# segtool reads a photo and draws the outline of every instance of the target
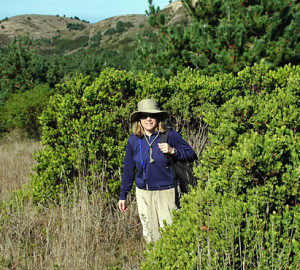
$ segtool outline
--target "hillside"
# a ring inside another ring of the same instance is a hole
[[[49,39],[56,35],[60,34],[65,37],[71,37],[73,32],[67,29],[67,23],[80,23],[86,27],[90,25],[89,23],[79,21],[74,19],[63,17],[47,15],[21,15],[19,16],[11,17],[6,20],[1,22],[0,38],[0,42],[1,46],[5,45],[9,42],[15,37],[21,35],[28,35],[36,39],[43,39],[41,38]]]
[[[151,31],[147,19],[146,15],[136,14],[119,16],[115,16],[92,24],[86,21],[82,21],[77,18],[71,18],[49,15],[44,15],[26,14],[5,19],[0,22],[0,47],[6,46],[14,37],[28,35],[38,42],[40,46],[40,50],[45,53],[70,52],[90,45],[97,46],[101,43],[101,47],[119,48],[123,44],[129,46],[133,43],[135,35],[139,32],[143,34]],[[184,9],[180,1],[176,1],[161,10],[167,13],[171,23],[175,23],[179,21],[186,20]]]

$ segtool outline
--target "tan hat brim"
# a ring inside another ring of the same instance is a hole
[[[132,123],[139,120],[139,114],[142,113],[147,113],[151,114],[151,113],[155,114],[159,114],[162,119],[165,119],[169,117],[169,113],[168,112],[154,109],[148,109],[146,110],[142,110],[133,112],[130,116],[129,119],[130,123]]]

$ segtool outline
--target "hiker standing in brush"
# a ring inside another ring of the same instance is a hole
[[[159,228],[164,226],[164,219],[168,225],[172,222],[172,211],[177,209],[175,201],[175,183],[173,179],[172,166],[168,166],[165,154],[172,155],[175,159],[192,161],[196,159],[196,154],[189,144],[182,138],[180,134],[173,130],[169,130],[168,143],[160,143],[160,135],[166,132],[164,125],[164,121],[170,115],[166,112],[159,109],[156,101],[152,99],[144,99],[138,103],[138,110],[132,113],[129,118],[130,122],[133,126],[133,133],[128,139],[125,156],[122,183],[118,206],[122,212],[127,211],[126,197],[132,188],[134,180],[136,184],[136,197],[139,215],[143,228],[143,234],[147,243],[153,243],[161,237]]]

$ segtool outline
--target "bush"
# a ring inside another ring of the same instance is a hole
[[[113,28],[112,27],[108,28],[105,32],[104,35],[112,35],[116,33],[117,31]]]
[[[53,93],[53,91],[47,84],[42,84],[35,87],[22,93],[13,94],[7,101],[4,106],[0,115],[1,121],[3,121],[3,125],[4,129],[10,131],[17,128],[25,130],[30,137],[38,138],[41,134],[41,126],[39,122],[39,118],[43,111],[47,106],[50,97]]]
[[[103,34],[106,35],[112,35],[116,33],[122,34],[125,31],[129,28],[135,26],[130,22],[128,22],[118,21],[116,25],[116,28],[111,27],[107,29],[105,33]]]
[[[248,269],[256,268],[265,269],[272,269],[276,264],[277,269],[297,269],[299,265],[299,254],[300,226],[298,221],[300,217],[299,209],[286,207],[283,213],[272,212],[268,221],[258,216],[259,201],[248,203],[236,197],[224,195],[215,192],[209,183],[215,179],[209,178],[206,187],[194,191],[182,200],[182,209],[174,214],[173,225],[167,226],[163,233],[163,238],[153,247],[149,246],[150,252],[145,254],[146,260],[141,264],[141,269],[237,269],[241,268]]]
[[[150,247],[141,269],[183,269],[254,268],[269,269],[275,265],[281,268],[296,269],[299,265],[299,223],[300,211],[299,207],[300,121],[299,85],[300,79],[299,67],[286,66],[275,71],[270,70],[269,66],[263,63],[241,71],[236,77],[231,74],[216,75],[211,77],[203,76],[192,70],[186,70],[168,80],[158,78],[149,73],[136,74],[110,69],[105,70],[94,81],[88,77],[78,77],[56,87],[57,94],[52,97],[48,107],[41,117],[43,132],[42,142],[45,147],[36,157],[38,164],[34,169],[36,173],[31,176],[31,187],[34,200],[39,203],[47,203],[58,200],[59,194],[69,192],[77,181],[85,181],[88,187],[101,189],[106,192],[107,197],[118,195],[119,191],[125,146],[129,134],[128,115],[135,110],[137,101],[147,97],[153,97],[163,104],[165,109],[171,112],[172,118],[185,136],[193,137],[192,146],[196,145],[200,139],[199,132],[200,127],[196,124],[186,124],[196,120],[206,130],[210,129],[209,147],[206,139],[200,149],[207,147],[202,156],[201,165],[193,170],[199,179],[199,187],[183,198],[181,210],[175,213],[173,225],[167,226],[162,238],[153,248]],[[100,178],[99,170],[105,172]]]
[[[128,124],[126,118],[129,113],[127,108],[130,103],[130,97],[134,95],[136,84],[132,76],[120,71],[105,70],[94,82],[89,77],[81,78],[75,78],[68,82],[57,86],[57,94],[51,98],[49,106],[41,118],[43,129],[42,143],[46,147],[36,157],[38,164],[34,169],[36,173],[32,175],[33,196],[36,201],[47,202],[58,199],[59,192],[71,189],[76,179],[84,175],[87,186],[101,188],[111,196],[118,194],[120,183],[120,173],[119,169],[123,163],[124,151],[128,135]],[[98,179],[97,174],[100,170],[105,172],[105,179]]]
[[[72,30],[83,30],[87,27],[83,24],[81,23],[67,23],[66,25],[67,29]]]
[[[163,232],[163,237],[147,255],[142,269],[154,268],[159,269],[224,269],[252,268],[269,269],[276,266],[280,269],[298,269],[300,260],[299,253],[300,228],[299,224],[300,208],[299,166],[300,162],[300,114],[299,89],[299,67],[287,66],[276,71],[268,71],[260,66],[256,66],[251,69],[244,70],[237,79],[247,85],[260,85],[255,91],[245,90],[245,96],[234,96],[218,108],[204,113],[204,118],[210,129],[210,145],[204,153],[201,165],[196,171],[199,178],[199,187],[183,199],[181,210],[175,214],[174,223]],[[258,70],[265,71],[258,77]]]
[[[101,31],[98,31],[97,33],[90,38],[91,43],[91,47],[95,47],[99,46],[101,41],[102,37]]]
[[[120,33],[124,33],[122,32],[126,31],[126,29],[135,26],[130,22],[128,22],[118,21],[116,25],[116,32]]]
[[[56,93],[50,100],[49,105],[41,117],[41,122],[43,129],[42,144],[46,147],[34,157],[38,163],[34,169],[35,173],[31,177],[31,185],[33,198],[37,202],[46,204],[58,200],[61,193],[70,191],[77,180],[83,178],[91,189],[99,188],[107,192],[108,197],[113,196],[118,196],[120,185],[122,167],[129,130],[128,116],[135,110],[137,101],[147,97],[153,97],[164,103],[168,87],[167,81],[156,78],[149,74],[140,74],[134,75],[125,71],[118,71],[111,69],[105,69],[95,81],[88,77],[77,77],[63,84],[56,86]],[[104,178],[99,176],[100,171],[105,171]]]
[[[87,44],[88,44],[89,37],[87,36],[81,36],[77,38],[70,40],[71,39],[67,39],[53,38],[51,45],[55,47],[54,53],[60,54],[65,51],[69,51],[78,49]]]

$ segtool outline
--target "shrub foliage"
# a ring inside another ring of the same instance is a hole
[[[36,155],[37,164],[31,179],[32,194],[36,202],[45,203],[56,201],[61,194],[69,192],[77,181],[85,181],[91,189],[96,187],[107,192],[108,196],[118,196],[125,147],[129,133],[128,117],[140,99],[150,97],[156,98],[171,115],[171,122],[190,142],[200,155],[200,165],[194,168],[200,184],[190,194],[183,197],[181,210],[175,213],[174,222],[163,231],[163,237],[146,255],[142,269],[182,269],[255,268],[268,269],[274,267],[296,269],[300,263],[299,203],[300,139],[299,66],[286,66],[275,71],[263,62],[236,74],[225,74],[208,77],[189,69],[179,73],[168,81],[146,73],[134,74],[109,68],[93,81],[90,77],[78,77],[56,87],[57,94],[52,97],[49,105],[41,117],[44,149]],[[100,177],[99,171],[105,171],[104,176]],[[206,137],[209,130],[209,145]]]
[[[43,110],[47,107],[50,96],[54,91],[47,85],[41,84],[36,86],[32,89],[24,92],[20,92],[13,95],[7,100],[0,113],[0,119],[2,119],[2,128],[7,131],[10,131],[14,129],[21,129],[25,131],[29,137],[34,138],[39,138],[41,134],[41,126],[39,120]]]
[[[233,97],[216,109],[204,112],[204,118],[210,129],[210,144],[204,152],[200,167],[196,168],[199,178],[199,187],[183,199],[181,210],[175,214],[174,223],[163,232],[163,237],[147,255],[147,259],[144,263],[142,269],[226,269],[253,268],[268,269],[272,268],[285,269],[298,269],[300,264],[299,250],[300,230],[299,222],[300,214],[300,189],[299,185],[300,167],[300,131],[299,74],[299,67],[295,68],[287,66],[276,71],[269,71],[265,65],[256,65],[252,69],[248,68],[239,73],[236,79],[243,85],[244,94]]]

